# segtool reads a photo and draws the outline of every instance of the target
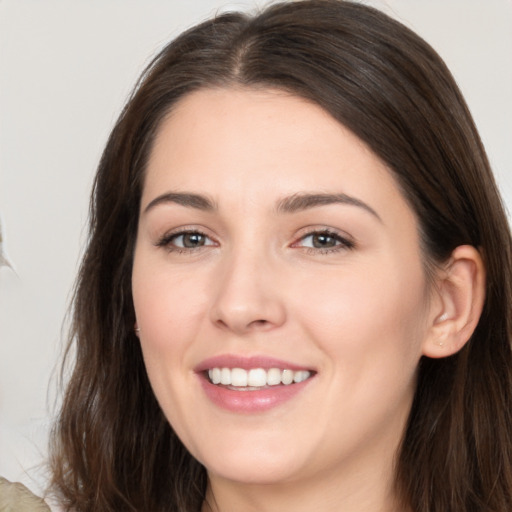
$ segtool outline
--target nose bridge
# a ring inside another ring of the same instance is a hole
[[[212,320],[219,326],[241,334],[253,330],[264,330],[281,325],[285,319],[285,308],[278,289],[276,281],[278,269],[268,250],[260,246],[246,245],[241,247],[233,248],[223,260],[219,275],[215,278],[218,284],[212,307]]]

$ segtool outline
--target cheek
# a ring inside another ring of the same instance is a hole
[[[420,265],[407,269],[381,261],[380,265],[365,265],[344,269],[337,274],[320,275],[301,286],[309,291],[300,303],[296,302],[303,324],[324,351],[328,351],[339,364],[354,368],[374,362],[384,371],[387,366],[393,371],[405,361],[415,367],[421,354],[421,342],[425,334],[426,301],[425,296],[425,279]]]
[[[188,276],[185,283],[183,278],[177,271],[171,273],[150,258],[144,259],[135,257],[132,278],[132,293],[137,322],[140,329],[140,341],[147,373],[156,397],[169,421],[173,423],[183,416],[179,400],[189,401],[191,373],[181,371],[190,367],[189,350],[197,336],[200,324],[199,317],[204,316],[205,304],[204,292],[196,286],[194,281]]]
[[[157,265],[138,263],[136,258],[134,265],[132,280],[132,289],[134,305],[138,325],[145,340],[150,340],[151,347],[155,350],[165,351],[176,349],[181,345],[188,342],[200,325],[199,319],[203,317],[207,308],[206,288],[199,277],[181,275],[179,271],[159,271]]]

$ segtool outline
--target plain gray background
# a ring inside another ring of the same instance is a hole
[[[12,480],[21,480],[37,492],[46,480],[38,464],[44,459],[47,434],[56,397],[53,373],[64,339],[62,327],[85,236],[89,192],[95,168],[111,128],[136,79],[152,55],[173,36],[197,22],[229,8],[244,9],[267,2],[207,0],[0,0],[0,217],[2,221],[5,250],[17,273],[0,268],[0,474]],[[512,8],[511,0],[377,0],[365,2],[378,6],[418,32],[441,54],[456,77],[478,125],[509,209],[512,205]]]

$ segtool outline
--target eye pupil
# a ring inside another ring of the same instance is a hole
[[[187,233],[183,235],[183,246],[187,248],[192,248],[202,246],[205,244],[205,236],[199,233]]]
[[[334,247],[336,244],[336,239],[332,236],[328,234],[323,233],[319,233],[314,235],[312,240],[313,244],[313,247],[318,248]]]

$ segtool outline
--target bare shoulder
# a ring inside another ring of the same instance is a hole
[[[10,482],[4,478],[0,477],[0,512],[50,512],[50,509],[43,499],[36,496],[21,483],[14,483]]]

